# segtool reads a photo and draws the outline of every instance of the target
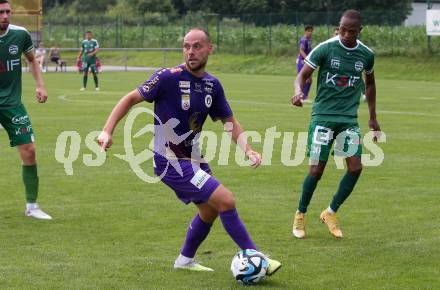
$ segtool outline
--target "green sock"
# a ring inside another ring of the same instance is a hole
[[[83,76],[83,87],[86,88],[87,84],[88,76]]]
[[[37,199],[38,195],[39,181],[37,170],[37,165],[35,164],[36,165],[31,165],[29,166],[23,165],[22,170],[22,175],[26,193],[26,201],[29,203],[35,203]]]
[[[94,75],[93,77],[94,79],[95,87],[99,87],[98,83],[98,79],[97,75]]]
[[[338,190],[333,197],[333,199],[330,205],[331,208],[335,213],[348,197],[350,195],[354,188],[360,175],[355,175],[355,176],[348,173],[346,173],[341,180]]]
[[[304,180],[303,185],[303,189],[299,204],[298,210],[302,213],[306,213],[307,212],[307,208],[309,204],[315,189],[319,180],[313,176],[307,175]]]

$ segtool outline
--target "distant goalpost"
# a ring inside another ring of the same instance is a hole
[[[13,13],[11,19],[11,23],[16,25],[23,26],[29,31],[32,37],[33,43],[37,44],[41,41],[42,35],[42,30],[43,6],[42,0],[15,0],[11,2]]]

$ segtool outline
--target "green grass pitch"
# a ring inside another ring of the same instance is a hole
[[[138,179],[126,162],[116,158],[112,154],[124,154],[122,124],[117,129],[113,146],[104,165],[97,167],[84,166],[83,155],[92,153],[85,145],[85,137],[91,131],[100,130],[107,116],[118,99],[148,77],[150,73],[105,73],[100,75],[101,91],[95,93],[91,77],[87,92],[79,92],[81,78],[79,74],[49,73],[44,76],[49,94],[48,104],[37,104],[33,95],[34,83],[29,74],[24,75],[24,101],[35,129],[41,189],[39,203],[55,219],[49,223],[24,217],[24,195],[17,152],[11,148],[4,130],[0,130],[0,289],[243,289],[233,279],[229,270],[231,259],[238,249],[217,220],[210,235],[199,250],[197,259],[216,271],[212,273],[190,273],[173,270],[172,266],[182,244],[188,223],[195,213],[194,206],[184,206],[169,188],[161,184],[147,184]],[[283,268],[274,276],[262,282],[258,289],[397,289],[439,289],[440,201],[438,175],[440,171],[440,82],[383,79],[378,72],[378,119],[387,138],[386,143],[379,144],[385,155],[384,163],[377,167],[365,167],[356,189],[340,210],[339,215],[344,235],[343,240],[335,240],[318,220],[320,211],[327,206],[344,171],[336,169],[334,162],[330,163],[316,191],[308,213],[307,240],[295,240],[291,234],[292,216],[297,204],[301,185],[308,168],[306,161],[295,167],[284,166],[280,161],[281,139],[275,139],[272,165],[253,170],[249,167],[240,167],[233,162],[235,150],[231,150],[230,166],[219,166],[215,160],[211,166],[218,179],[235,193],[239,213],[260,249],[283,263]],[[235,115],[245,129],[264,133],[267,128],[275,126],[279,132],[306,132],[309,120],[310,104],[301,109],[290,107],[293,77],[217,73],[223,83]],[[56,139],[62,131],[77,131],[81,137],[81,148],[78,158],[73,164],[73,175],[67,176],[61,163],[55,160]],[[367,132],[368,109],[365,103],[361,103],[359,121],[363,133]],[[222,125],[208,121],[204,129],[222,133]],[[135,152],[140,152],[147,140],[135,140]],[[144,169],[152,175],[151,163],[147,162]],[[137,127],[152,120],[137,120]],[[260,151],[263,144],[255,142],[254,147]]]

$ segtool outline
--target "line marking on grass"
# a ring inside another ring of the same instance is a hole
[[[419,112],[410,112],[398,111],[380,110],[376,112],[381,114],[400,115],[409,115],[413,116],[434,117],[440,117],[440,114],[434,114]],[[227,102],[242,104],[256,105],[267,106],[272,106],[283,107],[290,110],[293,109],[288,103],[284,104],[285,103],[278,103],[258,102],[250,101],[234,100],[230,100]],[[57,98],[63,101],[72,102],[84,103],[107,104],[116,104],[116,102],[87,100],[74,100],[70,99],[67,95],[61,95],[57,97]],[[308,106],[313,105],[313,103],[306,103],[303,105]],[[81,93],[71,94],[74,95],[82,95]],[[101,94],[100,92],[96,94]]]

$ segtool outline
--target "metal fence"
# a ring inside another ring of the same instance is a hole
[[[176,18],[161,14],[156,14],[140,18],[106,17],[48,18],[44,18],[43,40],[48,44],[56,42],[63,47],[78,47],[86,30],[91,30],[102,47],[119,47],[123,48],[136,47],[160,48],[167,47],[180,47],[185,33],[190,27],[199,26],[209,31],[218,52],[245,54],[277,54],[290,55],[297,52],[298,42],[303,33],[304,24],[314,24],[313,41],[315,45],[331,37],[340,15],[336,13],[317,13],[224,15],[202,14],[198,13]],[[392,11],[371,13],[364,17],[364,28],[360,38],[378,54],[387,55],[414,55],[422,53],[440,53],[440,37],[432,38],[431,43],[432,50],[428,52],[428,44],[425,26],[419,26],[405,27],[397,20]]]

